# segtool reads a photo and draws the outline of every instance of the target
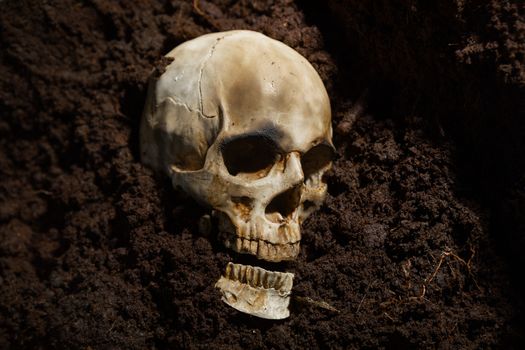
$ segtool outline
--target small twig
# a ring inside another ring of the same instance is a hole
[[[311,304],[324,309],[334,312],[339,313],[340,311],[326,302],[324,301],[316,301],[308,297],[295,296],[294,299],[300,302],[305,303]]]
[[[193,0],[193,7],[197,13],[203,17],[207,17],[205,13],[200,9],[199,4],[199,0]]]
[[[369,283],[367,287],[359,304],[356,310],[356,314],[359,313],[361,307],[367,295],[371,285],[375,283],[375,281]]]
[[[112,331],[116,323],[116,320],[114,320],[110,328],[107,333],[107,334],[111,334]]]
[[[471,251],[471,255],[468,261],[466,261],[453,252],[447,248],[441,253],[441,254],[438,262],[433,272],[426,278],[421,286],[421,292],[418,298],[424,298],[428,286],[436,276],[440,269],[446,257],[450,256],[454,258],[461,263],[467,267],[467,271],[469,275],[472,279],[479,291],[480,288],[475,279],[471,270],[471,262],[475,252],[472,248]]]
[[[193,0],[193,8],[197,14],[203,18],[209,24],[215,29],[219,31],[221,30],[209,16],[200,8],[199,4],[199,0]]]
[[[51,192],[46,190],[40,189],[41,190],[37,190],[33,193],[38,194],[42,194],[50,196],[53,195],[53,192]]]
[[[395,320],[386,312],[384,312],[384,315],[390,320],[394,322]]]
[[[481,290],[480,286],[479,286],[475,277],[471,270],[471,265],[472,259],[473,259],[476,252],[472,247],[470,247],[471,255],[468,260],[466,266],[467,266],[467,270],[478,290]]]

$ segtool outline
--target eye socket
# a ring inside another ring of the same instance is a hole
[[[306,180],[313,174],[318,172],[330,164],[330,162],[334,159],[335,153],[334,149],[329,145],[324,144],[320,144],[312,148],[302,156],[301,161],[302,166],[305,180]]]
[[[236,138],[230,141],[226,141],[221,147],[224,163],[229,173],[235,176],[242,173],[251,174],[256,174],[261,177],[266,176],[277,159],[278,153],[278,149],[274,142],[270,139],[261,135],[253,135],[240,138]]]

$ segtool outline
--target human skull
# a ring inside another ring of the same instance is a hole
[[[241,30],[204,35],[180,45],[166,55],[174,60],[159,77],[151,79],[141,127],[141,153],[143,162],[170,175],[174,187],[182,190],[204,205],[212,208],[212,215],[217,219],[220,236],[226,246],[237,252],[252,254],[261,259],[275,262],[294,259],[299,253],[300,223],[321,204],[326,194],[327,187],[322,175],[330,168],[333,153],[330,103],[326,90],[318,74],[305,58],[289,47],[260,33]]]

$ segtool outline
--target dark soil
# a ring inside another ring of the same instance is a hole
[[[525,345],[522,273],[525,243],[524,66],[525,23],[522,5],[512,2],[442,1],[437,8],[426,1],[330,1],[325,6],[286,0],[250,1],[135,1],[83,0],[25,1],[3,0],[0,9],[0,348],[26,349],[259,348],[521,348]],[[337,159],[328,177],[329,195],[324,206],[304,224],[301,254],[297,260],[281,267],[296,274],[291,318],[281,321],[268,321],[241,314],[220,302],[220,294],[213,286],[232,255],[214,237],[198,234],[197,220],[205,211],[173,191],[169,181],[139,164],[138,129],[148,77],[154,67],[163,68],[161,56],[182,42],[210,31],[251,28],[282,41],[299,51],[319,70],[332,98]],[[338,311],[323,307],[325,302]]]

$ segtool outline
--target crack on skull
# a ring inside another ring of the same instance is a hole
[[[202,64],[199,71],[198,88],[199,96],[200,114],[205,117],[207,118],[211,118],[216,117],[213,115],[209,116],[204,113],[204,108],[202,88],[202,80],[204,72],[205,67],[208,62],[211,58],[221,40],[225,38],[230,35],[225,35],[216,39],[216,41],[211,47],[207,56],[202,63]]]
[[[190,112],[198,113],[199,114],[205,117],[209,117],[210,116],[205,116],[200,110],[192,108],[185,103],[181,101],[177,100],[172,97],[166,97],[162,102],[157,105],[156,108],[157,108],[161,105],[167,101],[169,101],[175,105],[177,106],[181,106],[185,108]]]

